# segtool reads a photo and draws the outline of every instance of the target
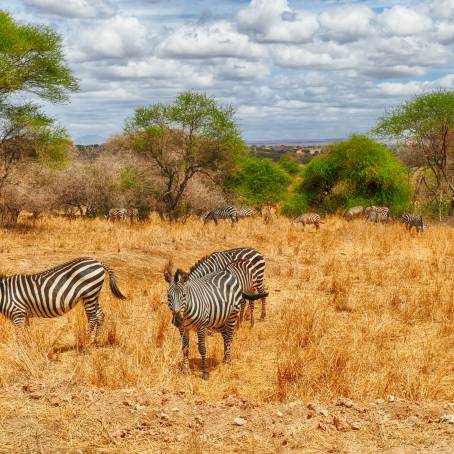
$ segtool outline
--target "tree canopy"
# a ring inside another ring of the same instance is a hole
[[[404,167],[397,158],[385,145],[364,136],[354,135],[350,139],[331,146],[327,155],[313,159],[303,170],[303,179],[293,195],[301,205],[302,210],[312,205],[316,205],[327,211],[334,211],[339,208],[347,208],[357,204],[372,205],[385,205],[391,207],[395,212],[406,208],[409,202],[411,192]],[[295,203],[289,203],[295,208]]]
[[[135,150],[157,170],[163,181],[163,192],[162,197],[164,213],[174,219],[181,210],[181,203],[189,182],[196,175],[202,175],[213,180],[218,179],[232,170],[234,163],[233,156],[243,151],[245,146],[238,127],[234,119],[235,112],[232,106],[220,106],[214,98],[201,93],[186,91],[178,95],[173,103],[169,104],[160,103],[136,109],[133,115],[126,121],[124,130],[127,135],[131,136]]]

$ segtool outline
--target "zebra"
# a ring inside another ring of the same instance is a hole
[[[356,206],[348,209],[344,212],[343,216],[346,220],[350,221],[351,220],[355,217],[361,216],[362,215],[364,211],[364,207],[362,206]]]
[[[110,209],[108,213],[107,220],[111,221],[122,220],[126,220],[128,217],[128,210],[124,208],[112,208],[114,209]]]
[[[390,208],[386,207],[368,206],[364,211],[365,216],[368,221],[379,223],[382,222],[387,222],[389,218],[389,209]]]
[[[251,269],[247,260],[236,260],[228,265],[225,269],[236,277],[241,284],[243,291],[249,293],[254,291],[254,277]],[[250,299],[249,303],[250,317],[250,328],[254,327],[254,301]],[[246,302],[247,301],[243,300],[241,306],[240,312],[237,325],[239,327],[243,320],[244,313]]]
[[[253,283],[251,288],[247,291],[255,290],[258,293],[265,293],[264,280],[264,276],[266,263],[263,255],[256,249],[245,247],[222,251],[218,251],[208,255],[199,260],[190,268],[189,275],[190,280],[200,278],[212,272],[224,270],[232,263],[241,260],[248,263],[248,270],[251,274]],[[262,300],[260,320],[265,320],[266,316],[266,300],[265,296]]]
[[[117,299],[126,299],[117,286],[115,275],[112,269],[96,259],[83,257],[64,263],[42,272],[34,274],[22,274],[0,277],[0,312],[14,323],[15,327],[24,327],[30,317],[44,317],[51,318],[63,315],[72,309],[82,299],[89,324],[90,343],[94,341],[97,337],[104,319],[103,312],[98,301],[105,277],[107,272],[109,278],[111,291]]]
[[[206,349],[205,338],[207,329],[212,328],[222,333],[224,344],[224,362],[230,362],[231,344],[239,311],[241,306],[242,299],[253,300],[266,297],[267,294],[248,295],[242,291],[242,285],[235,276],[226,270],[218,271],[193,280],[189,280],[189,275],[178,269],[173,277],[169,267],[164,272],[164,278],[169,283],[168,294],[168,303],[172,316],[172,324],[178,328],[182,341],[183,363],[183,370],[189,373],[189,334],[191,330],[197,331],[198,341],[198,347],[202,362],[203,379],[207,380],[209,376],[206,360]]]
[[[419,216],[412,213],[403,213],[401,216],[401,220],[405,225],[408,230],[411,231],[414,226],[416,230],[418,233],[423,231],[428,227],[424,224],[422,216]]]
[[[211,211],[204,215],[203,219],[204,225],[209,221],[213,220],[217,226],[219,219],[231,219],[232,225],[236,222],[238,222],[238,212],[236,207],[232,206],[223,207],[217,208]]]
[[[132,209],[127,209],[127,218],[129,218],[131,222],[131,224],[134,220],[137,221],[139,220],[139,210],[136,208],[130,208]]]
[[[255,213],[253,209],[246,207],[242,207],[244,208],[237,208],[237,212],[238,218],[251,217],[255,215]]]
[[[321,220],[319,215],[315,213],[307,213],[309,214],[304,214],[296,218],[292,221],[293,226],[294,225],[298,223],[302,223],[303,225],[303,229],[304,231],[306,225],[310,225],[312,224],[314,225],[316,230],[319,230],[319,225],[325,223],[321,221]]]

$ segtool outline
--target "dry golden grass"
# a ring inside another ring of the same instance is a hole
[[[247,219],[232,227],[228,224],[203,228],[199,220],[191,220],[183,225],[170,225],[154,219],[148,223],[132,225],[91,220],[42,219],[27,227],[13,231],[0,230],[0,273],[9,274],[39,271],[78,256],[91,256],[106,262],[116,271],[119,287],[129,298],[125,301],[114,300],[106,284],[100,300],[107,317],[99,346],[83,353],[87,323],[81,306],[66,316],[50,320],[33,319],[21,343],[16,340],[12,323],[0,317],[0,405],[12,411],[24,398],[20,387],[35,386],[63,394],[72,390],[102,390],[114,396],[128,388],[178,394],[214,403],[230,395],[262,405],[272,405],[295,400],[327,402],[342,395],[359,402],[366,402],[391,394],[410,401],[448,402],[454,398],[454,303],[454,230],[444,226],[434,226],[423,234],[410,234],[400,225],[372,225],[357,221],[347,223],[333,216],[316,232],[293,227],[282,217],[265,226],[261,220]],[[191,337],[191,376],[182,375],[179,332],[171,325],[162,270],[169,258],[176,266],[187,268],[202,256],[210,252],[239,246],[252,246],[261,251],[267,259],[268,319],[251,329],[246,322],[234,337],[231,365],[222,365],[222,337],[216,334],[208,338],[210,382],[202,382],[195,336]],[[84,452],[91,452],[98,446],[105,446],[115,453],[124,449],[105,429],[90,428],[85,417],[67,410],[58,414],[67,426],[77,419],[81,425],[59,448],[63,453],[79,447]],[[193,452],[203,452],[203,439],[188,429],[191,436],[184,442]],[[30,447],[30,437],[22,443],[17,451],[52,452],[41,441]],[[30,421],[51,419],[56,410],[50,405],[34,415]],[[241,452],[248,452],[261,445],[259,440],[247,436]],[[273,441],[266,445],[269,452],[281,449]],[[0,438],[0,452],[8,452],[8,444]],[[112,411],[106,408],[100,410],[100,419]],[[142,444],[142,452],[158,448]],[[44,430],[42,424],[35,423],[37,433]],[[83,444],[84,436],[92,442]],[[0,418],[0,431],[5,420]]]

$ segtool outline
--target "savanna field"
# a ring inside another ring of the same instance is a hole
[[[106,316],[99,344],[85,350],[87,323],[82,306],[57,319],[32,319],[29,327],[19,340],[10,321],[0,317],[0,452],[37,453],[204,452],[454,452],[454,426],[445,417],[454,414],[454,230],[449,226],[433,225],[423,234],[409,233],[401,224],[375,225],[358,220],[349,223],[337,217],[328,217],[317,233],[312,226],[292,226],[287,218],[279,217],[266,225],[261,218],[243,220],[233,227],[228,223],[203,226],[198,218],[179,225],[157,220],[133,224],[95,220],[46,218],[35,221],[23,220],[21,229],[0,231],[1,274],[37,272],[78,256],[92,256],[114,268],[119,288],[128,298],[124,301],[115,300],[105,283],[100,301]],[[246,320],[234,336],[231,365],[222,364],[223,344],[219,333],[207,338],[210,380],[202,381],[196,337],[192,332],[190,353],[191,375],[183,375],[179,332],[171,324],[162,270],[169,260],[185,270],[209,252],[248,245],[263,253],[267,261],[265,281],[269,293],[267,321],[259,322],[260,302],[256,303],[256,324],[252,330]]]

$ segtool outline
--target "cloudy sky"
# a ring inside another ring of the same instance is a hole
[[[170,102],[180,90],[193,89],[216,96],[219,101],[236,107],[238,121],[247,140],[319,139],[344,137],[351,133],[368,131],[384,111],[409,96],[436,88],[454,88],[454,0],[413,1],[407,0],[247,0],[3,0],[0,5],[20,21],[46,23],[63,35],[68,62],[80,81],[81,91],[71,97],[71,103],[47,108],[78,139],[91,134],[103,138],[121,130],[124,120],[136,107],[157,102]]]

